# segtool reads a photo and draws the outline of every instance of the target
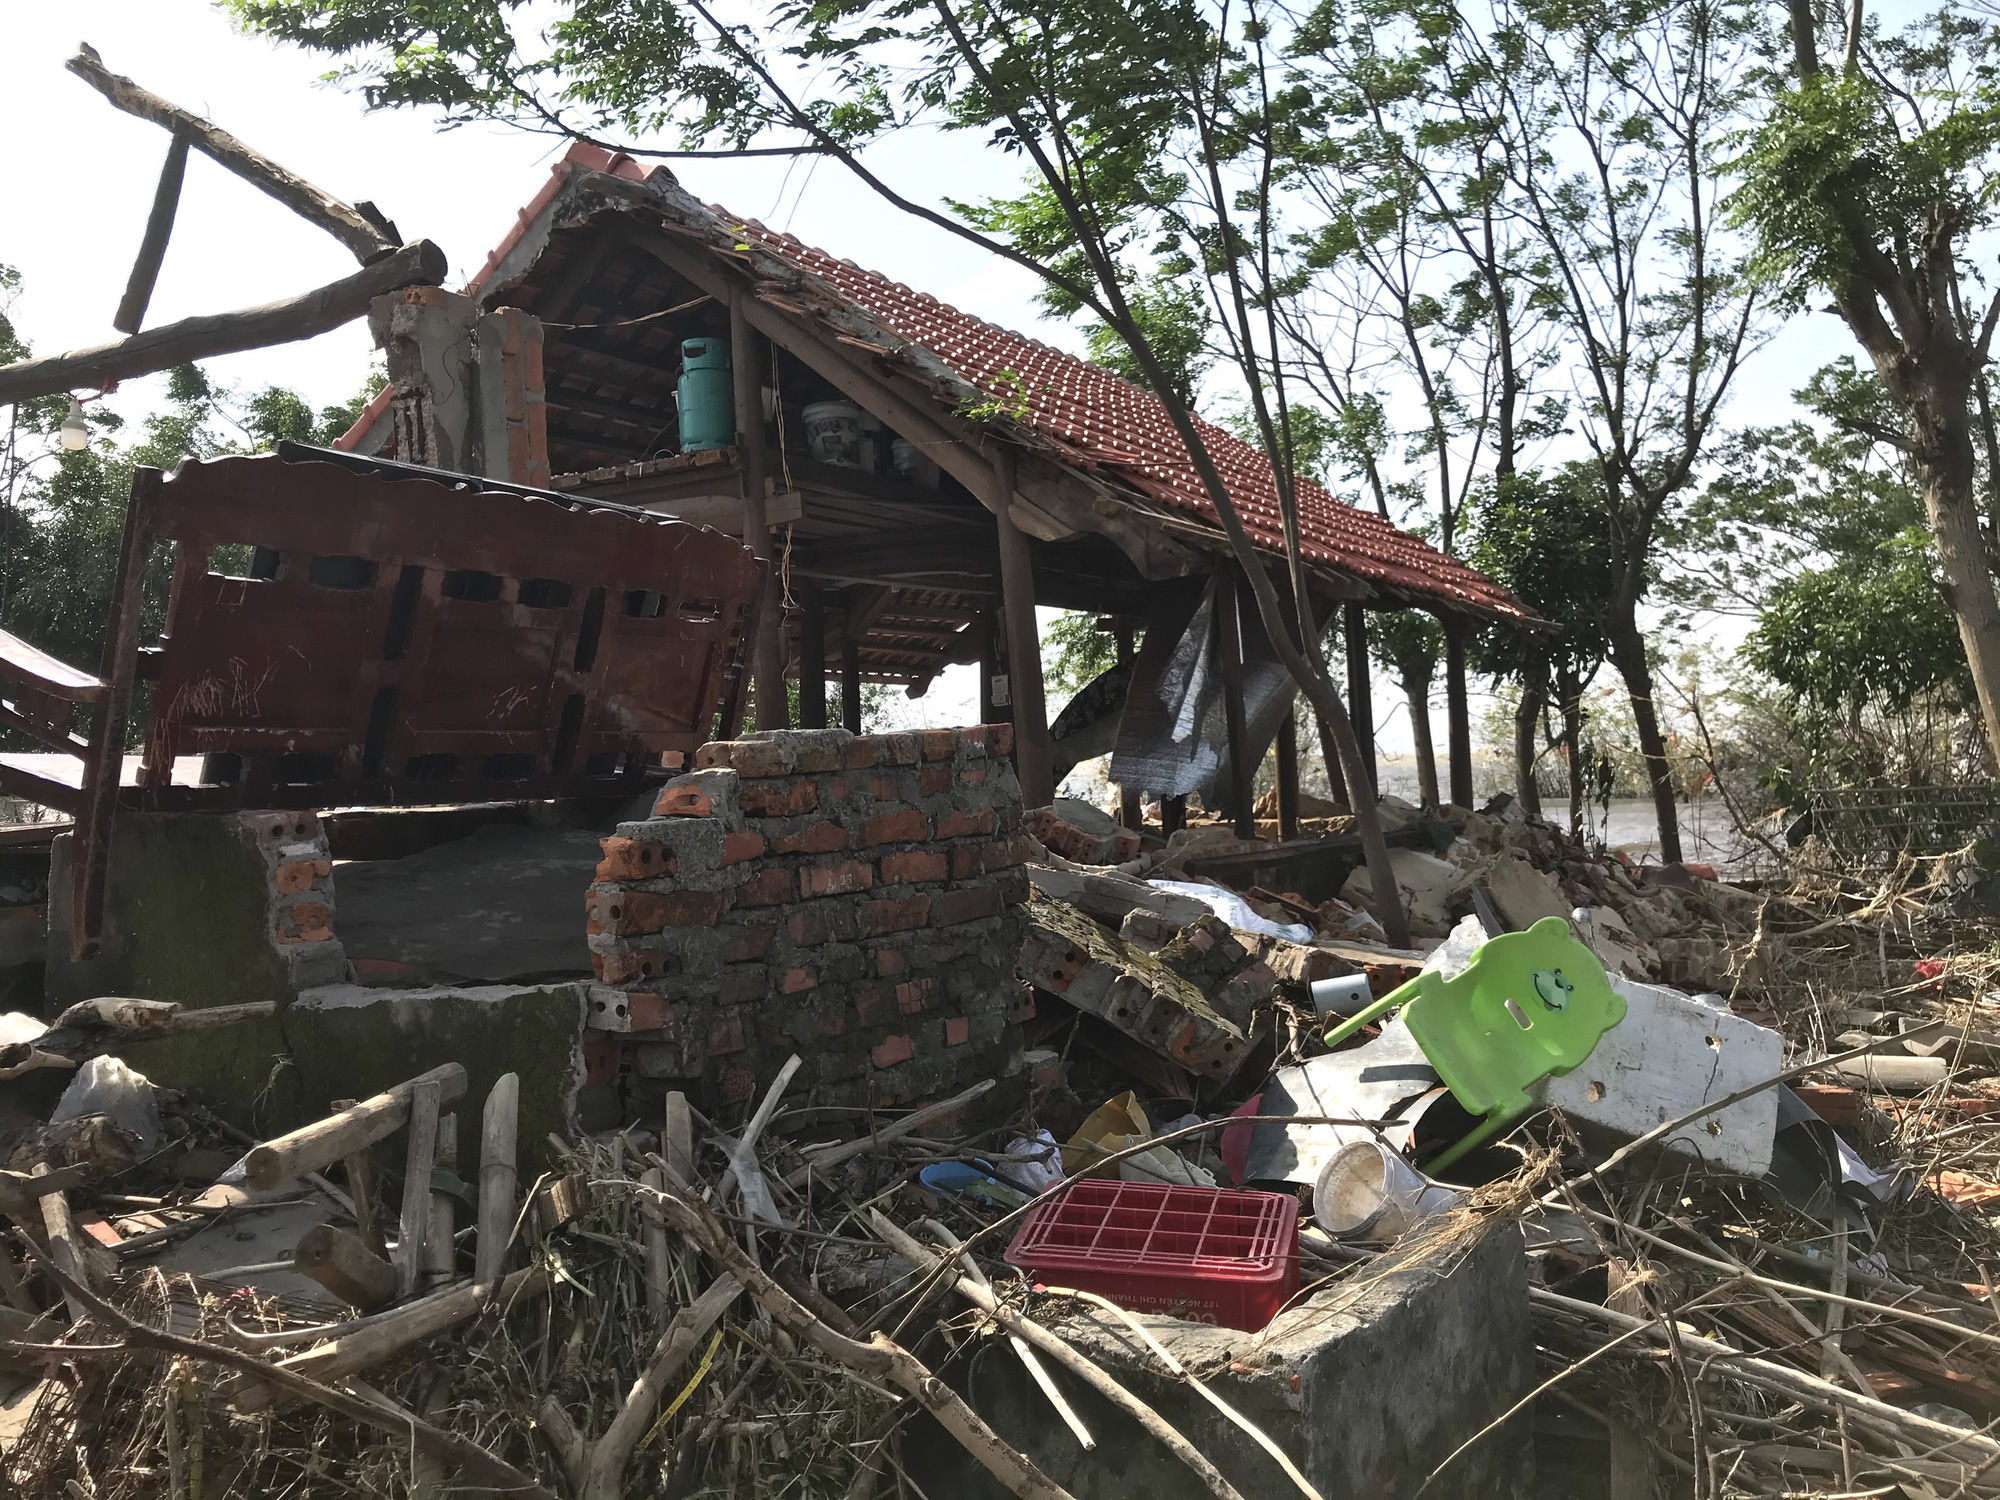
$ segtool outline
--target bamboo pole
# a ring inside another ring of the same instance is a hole
[[[397,1271],[399,1297],[407,1298],[417,1290],[425,1263],[425,1249],[431,1222],[431,1179],[437,1145],[440,1088],[436,1079],[419,1079],[410,1097],[407,1147],[398,1237],[393,1260]]]
[[[517,1144],[519,1077],[511,1072],[501,1076],[490,1091],[483,1109],[475,1281],[483,1284],[496,1281],[504,1270],[517,1213]]]

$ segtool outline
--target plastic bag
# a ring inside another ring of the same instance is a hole
[[[117,1058],[102,1056],[91,1059],[81,1068],[63,1094],[49,1120],[53,1124],[90,1115],[105,1115],[114,1126],[137,1140],[142,1152],[152,1150],[160,1136],[160,1117],[150,1081]]]
[[[1243,897],[1232,891],[1201,883],[1150,879],[1147,884],[1156,889],[1193,899],[1206,905],[1234,929],[1276,937],[1302,944],[1310,944],[1316,937],[1315,929],[1303,924],[1278,924],[1257,913]]]

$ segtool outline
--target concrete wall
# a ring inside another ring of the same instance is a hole
[[[650,1095],[675,1086],[718,1104],[745,1101],[796,1051],[805,1061],[796,1091],[823,1103],[896,1104],[949,1092],[1016,1067],[1026,994],[1013,972],[1023,933],[1017,907],[1027,896],[1019,785],[1007,760],[1011,725],[861,737],[838,730],[780,732],[702,747],[695,770],[666,784],[650,820],[619,825],[588,895],[589,941],[597,977],[586,1056],[590,1085],[650,1114]]]

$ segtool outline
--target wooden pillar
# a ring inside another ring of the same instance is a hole
[[[1300,837],[1300,798],[1297,733],[1297,716],[1295,711],[1286,715],[1279,728],[1276,749],[1276,783],[1280,840],[1292,840]]]
[[[1349,712],[1360,748],[1370,789],[1379,795],[1379,775],[1377,763],[1372,707],[1372,672],[1369,657],[1366,613],[1360,603],[1350,602],[1344,607],[1344,620],[1347,666]]]
[[[1162,797],[1162,836],[1169,837],[1186,826],[1186,795]]]
[[[851,637],[842,642],[842,705],[843,725],[849,732],[857,735],[862,733],[862,702],[859,657],[859,643]]]
[[[730,297],[731,355],[738,462],[744,501],[744,542],[766,566],[766,579],[751,660],[756,726],[760,730],[784,729],[790,725],[784,675],[784,614],[767,518],[761,347],[744,310],[744,291],[735,288]]]
[[[1011,519],[1010,509],[1015,489],[1015,458],[1012,448],[1001,446],[994,457],[997,497],[1001,503],[996,516],[1009,664],[1009,696],[1014,710],[1016,765],[1026,808],[1048,807],[1054,800],[1053,755],[1046,709],[1035,608],[1035,588],[1028,540]]]
[[[1450,798],[1452,803],[1462,808],[1471,808],[1474,799],[1470,725],[1466,675],[1466,630],[1463,618],[1452,614],[1444,619],[1446,643],[1446,677]]]
[[[1119,789],[1120,803],[1120,819],[1122,826],[1135,831],[1143,828],[1143,787],[1121,784]],[[1134,631],[1128,623],[1114,626],[1117,664],[1122,667],[1129,666],[1134,660]]]
[[[1001,722],[1011,715],[994,702],[993,684],[1000,667],[998,635],[994,607],[982,606],[975,625],[978,636],[979,661],[978,705],[979,723],[986,724]]]
[[[1218,649],[1224,690],[1225,722],[1230,769],[1230,795],[1235,833],[1242,839],[1256,837],[1254,806],[1254,767],[1250,762],[1249,739],[1243,689],[1243,660],[1237,571],[1233,561],[1218,571],[1215,598]]]
[[[799,659],[800,727],[806,729],[826,728],[825,612],[823,598],[817,585],[808,579],[800,582],[798,595],[801,612]]]

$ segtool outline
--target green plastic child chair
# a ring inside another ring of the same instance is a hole
[[[1478,1128],[1424,1165],[1431,1174],[1447,1167],[1527,1113],[1533,1105],[1527,1089],[1544,1078],[1568,1073],[1590,1055],[1602,1034],[1624,1019],[1626,1002],[1610,988],[1603,965],[1573,934],[1564,917],[1545,917],[1525,931],[1491,937],[1475,950],[1469,966],[1452,980],[1427,971],[1326,1032],[1326,1042],[1334,1046],[1396,1007],[1443,1082],[1465,1109],[1483,1118]]]

